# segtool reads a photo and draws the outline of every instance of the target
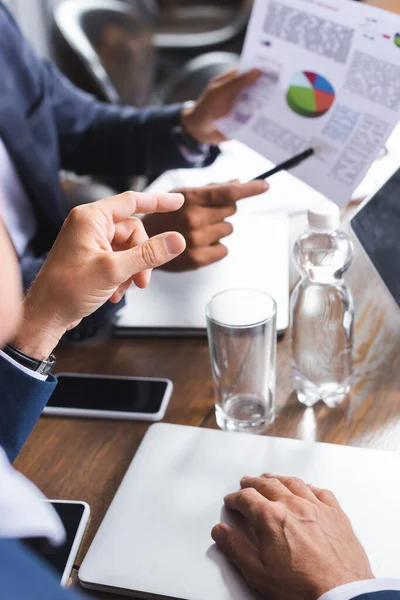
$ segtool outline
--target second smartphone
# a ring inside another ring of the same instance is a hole
[[[173,385],[171,381],[167,379],[89,375],[62,373],[57,375],[58,384],[44,412],[48,415],[133,420],[140,420],[154,422],[159,421],[163,418],[171,396]]]

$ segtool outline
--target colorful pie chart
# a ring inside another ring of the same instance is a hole
[[[299,72],[292,78],[287,94],[287,102],[289,106],[294,112],[303,117],[314,118],[322,116],[330,109],[334,102],[335,98],[335,92],[332,86],[327,79],[320,75],[312,72]]]
[[[397,46],[400,47],[400,33],[397,33],[394,38],[394,41]]]

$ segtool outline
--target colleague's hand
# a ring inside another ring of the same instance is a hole
[[[239,200],[265,192],[268,188],[268,184],[264,181],[256,181],[242,184],[237,181],[227,184],[204,186],[206,187],[178,190],[185,196],[185,202],[179,210],[170,214],[155,214],[144,217],[143,221],[149,235],[155,235],[171,228],[181,233],[186,239],[187,249],[181,256],[163,268],[172,271],[182,271],[196,269],[218,261],[225,257],[229,250],[219,241],[230,235],[233,230],[232,224],[224,220],[233,215],[237,209],[236,204]]]
[[[228,115],[231,111],[240,93],[247,88],[255,83],[261,75],[261,71],[255,69],[240,75],[237,69],[233,69],[226,73],[212,79],[196,103],[194,107],[183,109],[181,117],[182,127],[194,138],[199,142],[216,145],[227,139],[216,129],[216,121]]]
[[[118,302],[132,283],[142,288],[148,285],[150,278],[150,270],[171,260],[185,250],[185,240],[178,232],[163,233],[149,240],[141,220],[130,216],[135,213],[167,212],[179,209],[185,200],[181,194],[152,195],[127,192],[118,196],[74,208],[68,216],[50,253],[24,301],[24,316],[21,328],[13,343],[21,350],[39,359],[46,359],[65,332],[74,327],[85,317],[93,313],[107,301]]]
[[[259,478],[244,478],[241,482],[242,491],[228,495],[225,499],[226,506],[242,515],[249,535],[225,524],[214,526],[212,537],[219,547],[236,566],[250,586],[259,591],[264,598],[278,600],[316,600],[325,593],[343,584],[374,577],[366,554],[355,535],[350,522],[333,494],[329,491],[307,485],[299,479],[265,475]]]

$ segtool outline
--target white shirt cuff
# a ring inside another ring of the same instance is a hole
[[[31,370],[28,368],[20,364],[11,357],[6,354],[2,351],[0,349],[0,356],[9,362],[14,366],[26,374],[38,380],[45,381],[48,379],[48,376],[41,374]]]
[[[400,591],[400,580],[396,579],[370,579],[367,580],[355,582],[340,586],[324,594],[319,600],[352,600],[363,594],[381,591]]]
[[[185,160],[191,163],[192,167],[196,168],[200,168],[204,167],[205,162],[209,155],[211,146],[208,144],[199,144],[199,153],[192,152],[187,148],[183,144],[178,146],[181,153]]]

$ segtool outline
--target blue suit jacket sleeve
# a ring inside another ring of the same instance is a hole
[[[56,379],[50,375],[46,381],[41,381],[30,376],[19,369],[0,356],[0,444],[6,452],[11,463],[15,459],[41,414],[49,399],[56,385]]]
[[[353,600],[400,600],[400,591],[392,590],[386,590],[384,591],[379,591],[363,594],[355,597]]]
[[[142,174],[152,176],[170,169],[192,167],[193,165],[184,157],[174,134],[176,127],[180,125],[181,105],[162,106],[138,109],[133,107],[110,105],[99,101],[92,96],[80,90],[67,80],[52,63],[38,59],[32,52],[30,61],[38,71],[41,83],[44,102],[51,110],[59,144],[62,168],[73,171],[78,174],[88,174],[101,176],[114,175],[135,175]],[[211,164],[219,154],[218,148],[212,146],[204,166]]]
[[[61,588],[59,584],[60,578],[37,556],[31,551],[24,547],[21,542],[14,540],[0,539],[0,574],[1,590],[0,595],[2,600],[84,600],[80,594]]]
[[[143,109],[110,105],[99,101],[91,95],[83,92],[67,80],[54,65],[39,58],[25,39],[6,7],[0,1],[0,66],[4,75],[3,80],[15,82],[3,88],[0,80],[0,92],[13,96],[12,101],[18,110],[16,114],[27,111],[36,139],[35,151],[42,164],[54,166],[54,155],[60,156],[60,167],[81,174],[126,176],[138,174],[153,175],[172,168],[183,168],[192,166],[181,153],[173,132],[176,126],[180,124],[181,105],[161,106]],[[218,148],[212,147],[206,164],[211,164],[218,154]]]

